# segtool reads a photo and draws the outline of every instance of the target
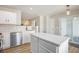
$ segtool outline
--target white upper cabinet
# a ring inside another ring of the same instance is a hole
[[[17,18],[16,13],[5,11],[0,11],[0,24],[16,24],[16,16]]]

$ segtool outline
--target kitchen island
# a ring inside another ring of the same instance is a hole
[[[35,53],[67,53],[68,51],[68,42],[70,38],[58,35],[49,34],[45,33],[33,33],[31,36],[32,48],[32,52]]]

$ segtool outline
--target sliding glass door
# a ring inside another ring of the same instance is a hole
[[[73,20],[73,37],[72,40],[73,38],[72,42],[73,40],[76,44],[76,41],[79,45],[79,17],[74,17]]]
[[[79,17],[77,16],[64,16],[66,17],[61,17],[60,20],[60,31],[61,35],[68,36],[70,37],[72,42],[79,44]]]

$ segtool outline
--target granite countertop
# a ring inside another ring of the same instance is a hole
[[[55,43],[55,44],[59,45],[65,41],[70,39],[70,38],[58,35],[51,34],[43,33],[34,33],[31,35],[33,35],[42,39],[47,41]]]

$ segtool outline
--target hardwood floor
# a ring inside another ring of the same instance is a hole
[[[31,53],[31,44],[29,43],[25,44],[23,44],[23,45],[12,48],[11,48],[4,50],[4,53]]]
[[[23,45],[12,48],[4,50],[4,53],[31,53],[31,44],[29,43],[25,44],[23,44]],[[73,45],[69,44],[69,53],[79,53],[79,47],[77,47]]]
[[[79,45],[71,44],[69,44],[69,53],[79,53]]]

